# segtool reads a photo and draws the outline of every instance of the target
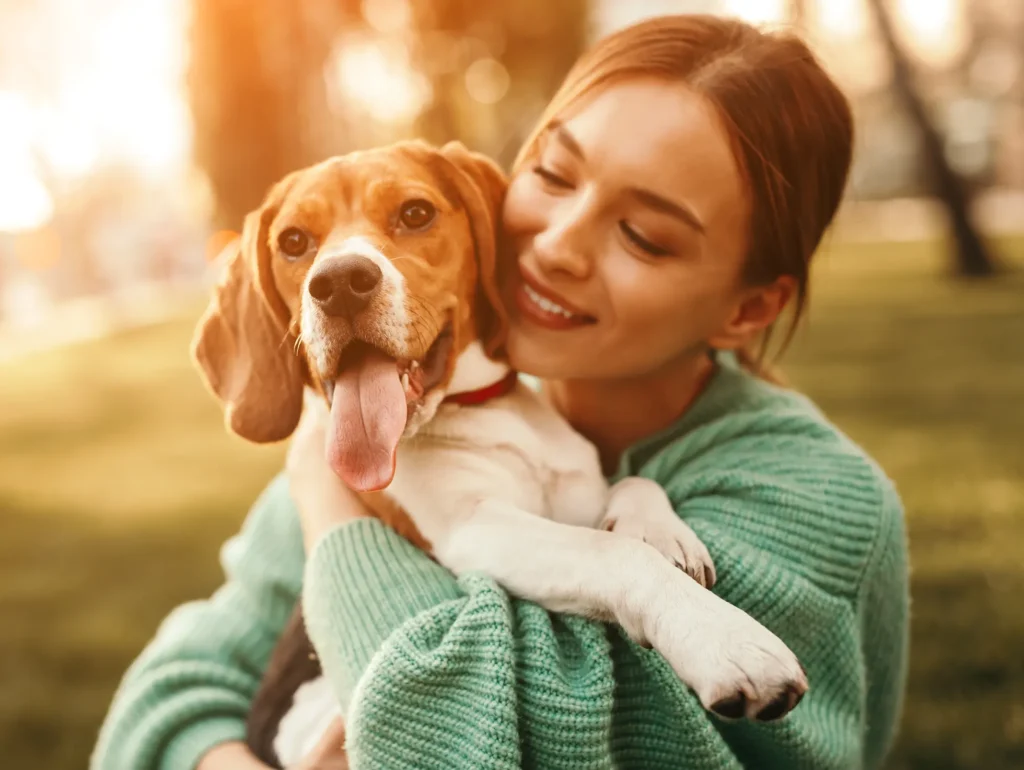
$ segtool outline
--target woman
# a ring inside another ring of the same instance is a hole
[[[684,15],[651,20],[603,39],[571,72],[518,159],[503,213],[509,257],[506,287],[514,316],[507,349],[514,367],[541,378],[549,399],[598,447],[609,476],[642,475],[657,479],[711,551],[719,571],[717,592],[770,627],[799,655],[812,689],[794,713],[777,723],[727,722],[706,712],[655,652],[637,648],[618,629],[514,601],[479,576],[458,580],[366,513],[325,468],[322,437],[307,426],[292,441],[288,475],[271,484],[223,555],[228,581],[210,600],[178,609],[125,677],[94,754],[93,768],[258,768],[241,744],[247,707],[279,632],[302,589],[310,633],[330,682],[348,710],[349,759],[373,768],[656,767],[714,768],[877,767],[890,746],[897,722],[905,674],[908,597],[903,519],[898,498],[883,473],[805,399],[760,377],[747,345],[769,334],[785,307],[798,319],[806,301],[810,260],[839,204],[851,159],[852,121],[847,102],[802,43],[787,35],[769,35],[734,20]],[[341,763],[336,741],[324,743],[307,768]]]

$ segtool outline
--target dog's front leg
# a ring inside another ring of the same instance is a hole
[[[663,556],[706,588],[712,588],[716,580],[716,574],[712,559],[706,547],[689,525],[678,515],[663,488],[651,479],[630,476],[618,482],[612,487],[601,528],[619,534],[641,540],[655,547]]]
[[[695,690],[704,706],[731,716],[754,716],[763,712],[779,716],[793,707],[808,686],[799,662],[785,644],[753,618],[714,595],[671,564],[655,548],[639,539],[547,521],[493,498],[466,499],[457,509],[467,511],[434,544],[437,558],[456,573],[483,572],[514,594],[550,609],[619,623],[631,637],[658,650],[685,683]]]

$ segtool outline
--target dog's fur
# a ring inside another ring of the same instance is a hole
[[[412,142],[330,160],[288,177],[271,191],[261,209],[250,215],[209,308],[199,325],[193,351],[208,384],[224,405],[227,424],[237,434],[259,443],[284,439],[295,430],[307,392],[307,407],[326,411],[325,384],[337,375],[347,345],[367,342],[395,359],[422,360],[446,327],[454,337],[441,379],[413,402],[390,483],[369,502],[373,511],[456,573],[485,572],[512,593],[551,609],[619,623],[632,638],[655,647],[706,706],[731,717],[777,718],[793,707],[808,685],[793,653],[768,630],[703,587],[715,580],[710,556],[655,483],[630,478],[608,489],[595,450],[538,395],[520,384],[509,393],[472,407],[444,402],[450,394],[475,390],[501,379],[509,371],[499,355],[507,322],[499,295],[495,231],[506,179],[491,162],[454,143],[438,149]],[[278,651],[251,719],[251,744],[265,761],[295,762],[313,742],[324,719],[295,716],[330,707],[315,683],[297,684],[319,672],[297,619]],[[323,313],[310,296],[310,279],[338,258],[355,253],[371,260],[380,268],[381,287],[365,310],[346,319]],[[426,199],[436,207],[436,218],[423,231],[405,232],[395,225],[396,210],[408,199]],[[299,260],[284,259],[274,244],[286,227],[300,227],[314,236],[315,252]]]

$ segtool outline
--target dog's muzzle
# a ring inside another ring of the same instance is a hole
[[[316,266],[308,281],[308,292],[320,310],[328,316],[352,319],[357,314],[365,309],[381,289],[383,276],[380,267],[367,257],[356,255],[350,255],[331,258]]]

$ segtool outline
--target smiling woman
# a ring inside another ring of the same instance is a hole
[[[703,96],[669,81],[648,77],[613,85],[570,107],[535,140],[534,147],[519,161],[529,172],[516,175],[505,202],[504,219],[507,233],[520,256],[517,273],[506,284],[518,308],[536,323],[517,326],[508,343],[514,358],[527,358],[542,377],[569,364],[583,374],[615,377],[643,366],[660,371],[683,350],[705,345],[732,310],[719,303],[725,287],[735,282],[748,241],[743,224],[750,215],[742,175],[719,117]],[[751,314],[770,312],[787,299],[794,286],[785,281],[759,305],[750,307]],[[546,361],[558,339],[557,360]],[[652,105],[658,105],[658,120],[651,120]],[[666,156],[679,159],[672,165],[661,162]],[[587,254],[602,253],[601,260],[588,259]],[[686,151],[700,145],[700,154]]]
[[[726,693],[682,686],[691,663],[714,658],[701,672],[744,669],[726,642],[708,637],[723,627],[672,607],[680,596],[710,597],[659,555],[674,580],[637,580],[650,567],[597,548],[625,536],[606,498],[610,532],[581,531],[594,546],[576,550],[497,515],[484,496],[449,505],[476,527],[436,562],[371,517],[336,476],[318,439],[293,445],[286,479],[270,489],[229,549],[229,582],[214,599],[179,611],[122,684],[93,762],[96,768],[178,766],[245,767],[244,718],[275,639],[300,596],[317,658],[346,716],[347,748],[354,767],[434,768],[595,767],[872,769],[882,764],[897,725],[906,666],[907,574],[901,503],[883,471],[800,394],[771,385],[735,358],[791,304],[799,317],[813,255],[838,206],[850,166],[854,131],[848,102],[801,39],[710,16],[670,16],[629,27],[602,40],[574,66],[520,154],[504,204],[500,279],[509,308],[506,366],[544,379],[542,392],[583,437],[613,483],[639,475],[656,484],[709,549],[718,575],[713,594],[761,622],[798,656],[811,687],[804,699],[765,700],[772,692],[745,675]],[[566,611],[596,586],[612,586],[624,607],[649,610],[655,651],[643,650],[622,626],[544,610],[517,582],[510,596],[480,573],[507,563],[547,584]],[[468,462],[417,480],[414,499]],[[447,558],[478,572],[458,580],[441,566]],[[502,443],[509,429],[483,426],[489,440]],[[561,444],[548,441],[522,458],[541,457]],[[728,720],[774,720],[796,706],[776,727]],[[419,274],[426,292],[439,266]],[[770,653],[758,659],[769,669],[783,658]],[[543,511],[543,500],[523,499],[526,509]],[[490,221],[473,236],[495,239]],[[594,572],[571,569],[598,557]],[[754,650],[748,633],[729,635]],[[334,358],[320,371],[335,376]],[[390,364],[389,388],[399,379]]]

